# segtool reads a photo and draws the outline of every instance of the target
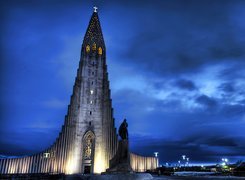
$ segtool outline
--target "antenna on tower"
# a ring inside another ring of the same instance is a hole
[[[93,9],[94,7],[94,12],[97,12],[98,8],[99,7],[94,6]]]

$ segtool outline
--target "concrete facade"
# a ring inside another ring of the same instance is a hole
[[[25,173],[63,173],[67,174],[82,173],[100,173],[105,171],[109,166],[109,160],[112,159],[116,152],[118,144],[118,138],[114,122],[111,95],[109,85],[108,75],[106,61],[106,50],[97,11],[92,14],[87,31],[84,38],[81,50],[81,56],[73,89],[73,93],[70,100],[70,104],[60,133],[53,145],[44,151],[34,155],[25,157],[10,159],[0,159],[0,174]],[[154,169],[157,165],[157,159],[152,157],[148,161],[147,157],[143,157],[131,154],[131,164],[133,169],[143,171],[147,169]]]

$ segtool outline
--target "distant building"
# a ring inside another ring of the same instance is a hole
[[[114,122],[111,95],[109,85],[106,61],[106,50],[97,10],[96,8],[93,13],[82,44],[80,61],[70,102],[65,120],[60,133],[53,145],[42,152],[31,156],[16,158],[8,158],[0,159],[0,174],[25,173],[64,173],[68,174],[81,173],[100,173],[105,171],[109,166],[109,161],[115,155],[118,145],[118,138]],[[143,157],[131,153],[131,165],[134,171],[142,171],[155,169],[158,165],[158,159],[154,157]]]

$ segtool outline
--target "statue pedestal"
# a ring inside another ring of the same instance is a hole
[[[128,140],[119,140],[119,143],[117,151],[115,156],[110,160],[109,165],[109,169],[106,170],[106,173],[132,173],[133,171],[130,165],[130,157],[128,145]]]

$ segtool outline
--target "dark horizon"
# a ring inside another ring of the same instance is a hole
[[[0,104],[1,108],[0,119],[0,154],[7,155],[28,155],[42,151],[54,142],[62,126],[69,102],[73,84],[80,57],[81,45],[94,5],[99,7],[98,11],[107,49],[107,61],[114,113],[117,129],[123,119],[127,118],[129,125],[130,147],[132,151],[144,155],[152,155],[155,151],[159,152],[161,164],[168,162],[176,163],[184,153],[190,158],[190,162],[199,163],[219,163],[224,156],[232,162],[245,158],[245,92],[244,88],[245,68],[245,32],[245,1],[223,1],[219,0],[209,1],[162,1],[158,0],[153,3],[147,0],[131,2],[127,0],[122,2],[108,1],[104,2],[98,1],[60,1],[56,0],[48,1],[12,0],[14,1],[1,1],[1,53]]]

